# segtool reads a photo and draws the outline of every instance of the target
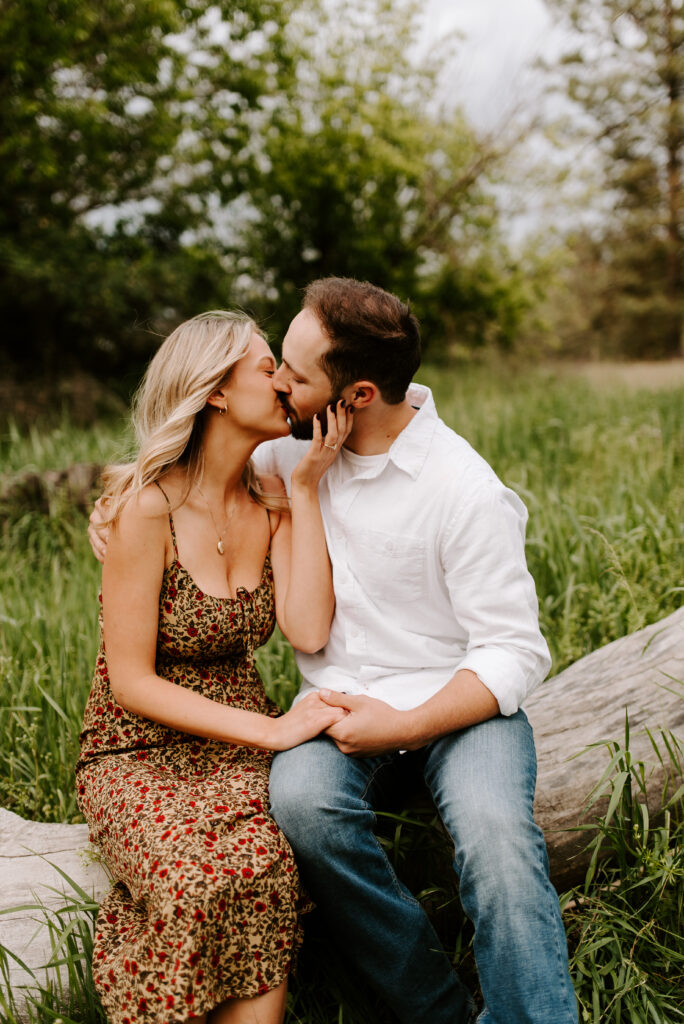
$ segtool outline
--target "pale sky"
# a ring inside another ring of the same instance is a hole
[[[431,44],[456,29],[462,37],[455,45],[455,55],[446,68],[442,100],[447,105],[452,103],[463,108],[478,133],[514,142],[519,126],[521,133],[540,116],[552,115],[563,101],[549,94],[547,77],[533,66],[537,59],[545,58],[552,62],[567,47],[568,31],[541,0],[424,0],[424,49],[428,60]],[[538,133],[532,132],[521,148],[514,145],[506,169],[506,181],[495,186],[503,226],[511,241],[521,241],[543,223],[559,223],[570,215],[574,224],[580,217],[576,203],[571,204],[569,215],[565,207],[566,193],[560,194],[553,170],[566,157],[549,146]]]
[[[457,28],[465,37],[458,47],[458,56],[448,70],[447,91],[466,111],[477,126],[486,129],[495,128],[515,105],[523,100],[529,83],[524,67],[549,48],[552,25],[551,16],[541,0],[426,0],[424,16],[426,39],[436,39]]]

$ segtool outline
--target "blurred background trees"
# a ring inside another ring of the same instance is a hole
[[[244,0],[240,3],[168,0],[0,0],[0,300],[6,337],[6,358],[23,369],[53,372],[75,365],[117,371],[151,343],[144,329],[151,320],[176,318],[231,294],[211,232],[202,236],[216,206],[244,192],[251,159],[249,115],[264,94],[281,88],[290,63],[281,39],[291,4],[277,0]]]
[[[682,355],[684,338],[684,205],[682,201],[682,177],[684,157],[684,10],[681,0],[549,0],[550,7],[567,19],[573,30],[568,46],[549,74],[571,103],[575,114],[568,118],[566,138],[582,139],[596,164],[598,189],[596,208],[604,211],[592,228],[569,233],[568,244],[575,259],[569,283],[582,308],[580,348],[641,359]]]
[[[0,0],[0,308],[3,324],[2,369],[14,378],[65,375],[77,368],[126,381],[134,379],[156,344],[179,320],[209,307],[243,305],[258,316],[277,344],[308,280],[329,273],[367,278],[412,300],[433,357],[462,356],[485,349],[658,357],[682,352],[682,92],[684,32],[681,0],[546,0],[555,17],[573,25],[572,45],[547,69],[548,87],[565,95],[563,118],[599,165],[593,221],[562,230],[563,259],[555,264],[542,249],[511,242],[500,210],[498,186],[507,179],[516,133],[477,131],[441,87],[443,68],[458,60],[459,46],[419,55],[420,4],[406,0],[192,0]]]

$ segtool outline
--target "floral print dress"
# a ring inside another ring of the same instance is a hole
[[[257,996],[279,985],[287,976],[301,938],[299,916],[304,904],[291,848],[268,814],[268,777],[272,753],[184,734],[127,711],[116,702],[109,686],[106,655],[101,638],[93,683],[85,712],[77,772],[78,803],[116,883],[101,905],[95,931],[93,978],[111,1024],[173,1024],[207,1012],[227,998]],[[253,651],[268,640],[275,623],[272,568],[268,554],[258,586],[252,592],[240,587],[235,598],[219,599],[202,592],[179,560],[173,521],[169,513],[175,560],[165,571],[161,590],[156,665],[157,674],[223,703],[274,716],[280,712],[267,696],[253,660]]]

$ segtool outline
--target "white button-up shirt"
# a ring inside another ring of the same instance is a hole
[[[527,512],[519,496],[502,484],[488,464],[468,444],[438,418],[430,390],[414,383],[409,390],[409,402],[420,409],[385,454],[362,457],[343,449],[318,488],[333,574],[336,605],[328,644],[318,653],[295,655],[304,681],[299,697],[317,687],[380,698],[401,711],[416,707],[438,692],[459,669],[471,669],[495,696],[503,715],[513,714],[530,691],[543,680],[550,666],[549,651],[538,627],[538,605],[534,584],[525,564],[524,540]],[[263,444],[254,455],[259,473],[277,473],[290,491],[290,473],[310,443],[287,437]]]

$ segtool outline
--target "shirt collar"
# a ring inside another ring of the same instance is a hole
[[[438,421],[438,417],[433,397],[430,388],[413,382],[409,387],[407,394],[410,405],[420,407],[415,415],[394,441],[389,450],[389,457],[399,469],[405,472],[415,479],[418,475],[427,457]]]

